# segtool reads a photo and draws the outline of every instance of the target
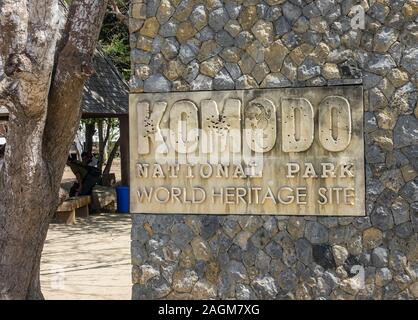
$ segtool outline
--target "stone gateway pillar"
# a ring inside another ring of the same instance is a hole
[[[132,227],[132,299],[417,299],[418,294],[418,6],[415,0],[385,1],[329,0],[295,1],[291,0],[133,0],[130,11],[131,81],[129,138]]]

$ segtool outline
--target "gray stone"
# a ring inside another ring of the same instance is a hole
[[[217,33],[216,34],[215,38],[218,44],[223,47],[229,47],[233,46],[235,41],[233,37],[227,32],[223,30]]]
[[[159,30],[159,35],[165,38],[168,37],[175,37],[177,30],[178,26],[178,22],[172,19],[169,20],[169,21],[161,26]]]
[[[248,231],[240,231],[234,239],[234,243],[241,247],[242,250],[246,250],[247,248],[248,241],[252,235],[252,233]]]
[[[312,2],[304,6],[302,12],[304,16],[308,18],[312,18],[317,17],[321,15],[321,12],[316,5],[315,2]]]
[[[226,0],[225,3],[225,7],[227,11],[230,18],[233,19],[237,19],[240,13],[242,7],[240,6],[242,5],[238,5],[237,1],[233,0]]]
[[[147,92],[167,92],[169,91],[171,87],[171,83],[166,78],[161,75],[155,74],[157,75],[152,75],[148,78],[145,80],[144,87],[144,91]]]
[[[241,229],[238,222],[235,218],[236,217],[227,217],[223,224],[222,223],[223,230],[228,237],[232,238],[236,237],[235,236]]]
[[[148,17],[150,17],[155,16],[155,15],[160,4],[160,0],[148,0],[146,4],[146,13]]]
[[[387,188],[395,192],[398,192],[401,187],[403,186],[404,182],[401,171],[398,169],[394,169],[383,172],[380,178],[380,179],[384,184]]]
[[[407,48],[405,49],[401,63],[404,68],[411,74],[413,74],[418,71],[418,48],[415,46],[411,46],[413,47]]]
[[[258,272],[264,274],[264,273],[268,273],[270,269],[270,264],[271,260],[270,256],[266,254],[263,250],[259,250],[257,253],[255,263],[255,267],[257,268]]]
[[[361,231],[362,231],[372,226],[371,224],[370,217],[366,216],[367,217],[359,217],[354,219],[353,224],[355,227]]]
[[[384,76],[387,72],[388,73],[391,69],[396,67],[396,64],[391,56],[387,54],[376,54],[371,57],[371,58],[366,66],[367,70],[376,74]]]
[[[222,299],[229,299],[234,297],[235,295],[235,281],[234,281],[229,273],[225,271],[221,271],[221,272],[218,277],[217,285],[218,291],[218,297]]]
[[[175,9],[172,5],[169,0],[161,0],[161,3],[157,11],[157,12],[156,16],[160,24],[163,24],[168,21],[173,14],[175,10]]]
[[[235,42],[236,46],[242,49],[246,49],[251,43],[253,41],[254,37],[250,32],[246,31],[241,31],[235,39]]]
[[[368,14],[372,17],[376,19],[380,22],[383,23],[390,9],[383,4],[381,3],[374,3],[370,8],[368,11]]]
[[[340,266],[344,264],[347,259],[349,254],[347,249],[344,247],[339,245],[335,245],[332,247],[333,257],[334,255],[334,260],[337,266]]]
[[[280,259],[283,255],[283,251],[281,247],[278,243],[274,241],[271,241],[266,245],[265,250],[266,252],[271,258],[276,259]]]
[[[274,22],[275,21],[281,16],[282,12],[280,7],[278,6],[271,6],[269,7],[268,8],[266,14],[265,12],[265,17],[264,19],[268,21]]]
[[[244,300],[255,299],[255,294],[251,287],[248,286],[244,284],[237,284],[236,287],[236,299],[240,300]]]
[[[372,112],[365,112],[364,115],[364,128],[365,132],[372,132],[378,129],[377,122],[376,118]]]
[[[371,255],[371,259],[373,266],[380,268],[385,267],[388,265],[388,250],[382,247],[378,247],[373,250]]]
[[[199,65],[196,61],[192,61],[192,62],[188,64],[183,74],[183,78],[189,83],[192,83],[199,73]]]
[[[400,198],[399,197],[391,206],[391,212],[392,212],[395,224],[398,225],[406,222],[409,221],[409,204],[405,201]]]
[[[200,219],[202,224],[200,233],[201,235],[204,239],[208,239],[212,237],[216,232],[219,228],[220,224],[219,225],[219,220],[217,216],[205,216]]]
[[[366,158],[367,162],[372,164],[375,163],[381,163],[385,162],[385,153],[379,147],[375,145],[370,145],[372,146],[367,146],[366,151]]]
[[[281,272],[279,277],[278,279],[278,283],[281,289],[288,292],[294,290],[297,284],[297,277],[293,270],[291,268],[287,268],[287,269]]]
[[[316,0],[315,2],[317,7],[323,16],[324,15],[329,14],[329,13],[332,9],[335,3],[334,0]]]
[[[235,80],[236,89],[248,89],[257,88],[258,86],[258,85],[255,79],[250,76],[246,75],[244,75]]]
[[[241,262],[233,260],[231,260],[228,265],[227,269],[226,270],[233,280],[239,282],[243,282],[245,283],[248,279],[247,272],[245,267]]]
[[[242,73],[240,68],[238,64],[234,63],[228,63],[228,62],[224,65],[230,75],[233,80],[235,80],[242,76]]]
[[[209,26],[216,32],[221,30],[229,19],[227,11],[222,7],[210,12],[209,15]]]
[[[210,28],[211,27],[206,26],[195,35],[195,36],[198,40],[202,42],[214,39],[215,35],[214,31]]]
[[[265,4],[264,3],[260,3],[256,5],[256,9],[257,15],[259,19],[266,19],[266,17],[267,11],[269,7]]]
[[[309,241],[304,238],[300,238],[295,242],[295,246],[296,254],[298,258],[298,260],[305,264],[307,266],[311,264],[313,260],[312,250],[312,246]]]
[[[298,69],[298,80],[304,81],[314,77],[320,75],[321,71],[320,66],[315,63],[314,61],[309,58],[307,58]]]
[[[150,295],[147,299],[160,299],[168,295],[171,290],[169,283],[162,277],[156,277],[149,280],[146,287]]]
[[[194,239],[191,242],[191,244],[193,251],[196,260],[209,261],[212,255],[211,256],[211,251],[209,246],[207,242],[203,239],[199,237]]]
[[[304,41],[307,43],[312,45],[315,46],[319,43],[320,43],[322,39],[322,35],[320,33],[309,30],[306,32],[304,32],[302,36]]]
[[[277,285],[275,281],[271,276],[265,275],[259,275],[252,281],[251,285],[254,290],[259,298],[264,299],[274,299],[278,293],[278,290]]]
[[[389,230],[394,226],[393,217],[389,209],[382,205],[377,205],[371,215],[371,221],[373,225],[383,231]]]
[[[399,116],[398,120],[394,129],[394,143],[396,148],[400,148],[411,145],[418,145],[418,119],[411,115],[406,115],[404,116]]]
[[[299,35],[292,31],[289,32],[282,36],[281,40],[285,46],[289,49],[293,49],[297,47],[300,44],[301,40]]]
[[[404,239],[406,239],[410,237],[413,233],[414,232],[412,224],[410,222],[406,222],[396,226],[395,231],[396,235],[401,238]]]
[[[195,28],[198,30],[202,29],[207,23],[207,15],[205,9],[203,5],[197,5],[193,10],[190,16],[190,20]]]
[[[265,88],[273,88],[288,87],[292,84],[291,83],[283,74],[279,73],[269,73],[264,79],[260,87]]]
[[[187,270],[181,270],[177,271],[173,274],[173,278],[172,285],[173,289],[178,292],[191,292],[192,289],[195,284],[199,279],[199,278],[195,271],[193,270],[185,269]]]
[[[374,41],[374,50],[378,52],[386,52],[390,47],[396,40],[398,36],[399,32],[396,30],[392,28],[388,27],[383,27],[375,34]]]
[[[287,229],[287,230],[292,237],[292,238],[296,240],[297,239],[303,237],[305,225],[305,219],[301,217],[290,217],[288,222]]]
[[[262,249],[263,248],[266,246],[270,239],[268,232],[263,228],[261,228],[257,230],[251,238],[252,243],[258,248]]]
[[[399,294],[400,290],[396,283],[393,281],[392,281],[387,284],[387,285],[383,287],[383,299],[388,300],[394,300],[397,296]]]
[[[352,237],[356,235],[357,231],[352,225],[347,225],[349,226],[341,226],[337,228],[333,228],[329,230],[329,243],[332,244],[342,244],[350,240]]]
[[[151,53],[138,49],[133,48],[131,52],[131,59],[133,63],[142,64],[148,64],[151,58]]]
[[[207,76],[199,74],[190,84],[191,84],[191,89],[194,90],[211,90],[212,88],[212,78],[211,78]]]
[[[240,216],[238,219],[238,221],[242,229],[245,230],[252,232],[254,232],[260,228],[263,224],[264,222],[262,218],[258,216],[251,216],[243,217],[245,216]]]
[[[263,226],[266,231],[270,233],[269,234],[271,237],[275,235],[278,231],[278,228],[275,217],[271,216],[269,217],[263,217],[264,222]]]
[[[296,21],[297,19],[302,13],[301,9],[297,6],[289,2],[286,2],[282,7],[283,15],[288,21],[292,23]]]
[[[180,48],[179,57],[181,61],[185,64],[187,64],[195,58],[197,54],[198,50],[196,50],[196,48],[187,44],[182,44]]]
[[[367,72],[363,72],[363,81],[364,89],[370,89],[378,85],[378,84],[382,79],[382,77],[378,75],[371,73]]]
[[[380,268],[376,270],[375,278],[375,282],[378,287],[383,287],[387,285],[392,279],[392,274],[389,268]]]
[[[415,171],[418,171],[418,145],[412,145],[414,146],[410,146],[402,148],[402,153],[406,156],[407,162],[404,164],[408,164],[408,161]]]
[[[161,51],[165,58],[169,60],[174,58],[178,55],[180,46],[176,39],[174,38],[166,38],[166,39],[161,48]]]
[[[400,194],[404,199],[410,203],[417,202],[418,200],[418,182],[413,180],[403,185],[405,186],[401,189]]]
[[[177,223],[175,224],[174,224],[171,230],[171,236],[175,244],[181,248],[185,246],[187,244],[192,240],[194,235],[192,230],[185,224],[181,223]]]
[[[305,232],[305,236],[311,243],[316,244],[326,243],[328,240],[328,231],[326,227],[321,224],[317,222],[312,221],[308,221],[306,224]]]
[[[207,280],[199,280],[194,286],[192,291],[192,295],[194,299],[202,300],[205,299],[212,299],[216,298],[217,294],[217,290],[215,285],[206,281]]]
[[[280,16],[274,23],[275,34],[280,37],[291,30],[291,27],[286,18],[282,16]]]

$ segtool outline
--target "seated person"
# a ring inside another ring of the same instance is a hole
[[[69,156],[66,164],[70,167],[75,176],[76,176],[77,182],[71,187],[69,196],[71,197],[78,196],[87,195],[91,194],[93,188],[99,181],[100,177],[100,173],[97,168],[86,166],[81,162]]]
[[[97,167],[97,161],[96,157],[95,157],[89,152],[84,151],[81,155],[83,165],[87,166],[96,167]]]

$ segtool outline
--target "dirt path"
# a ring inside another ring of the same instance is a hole
[[[131,223],[129,215],[119,214],[102,214],[91,216],[86,219],[77,219],[77,224],[71,226],[60,224],[51,224],[43,252],[41,266],[41,281],[43,293],[46,299],[131,299],[130,229]]]

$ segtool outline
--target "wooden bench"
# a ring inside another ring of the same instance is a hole
[[[75,217],[89,217],[89,209],[88,205],[92,202],[90,196],[80,196],[76,197],[69,198],[62,203],[58,208],[55,215],[55,221],[59,223],[74,224],[75,222]]]

